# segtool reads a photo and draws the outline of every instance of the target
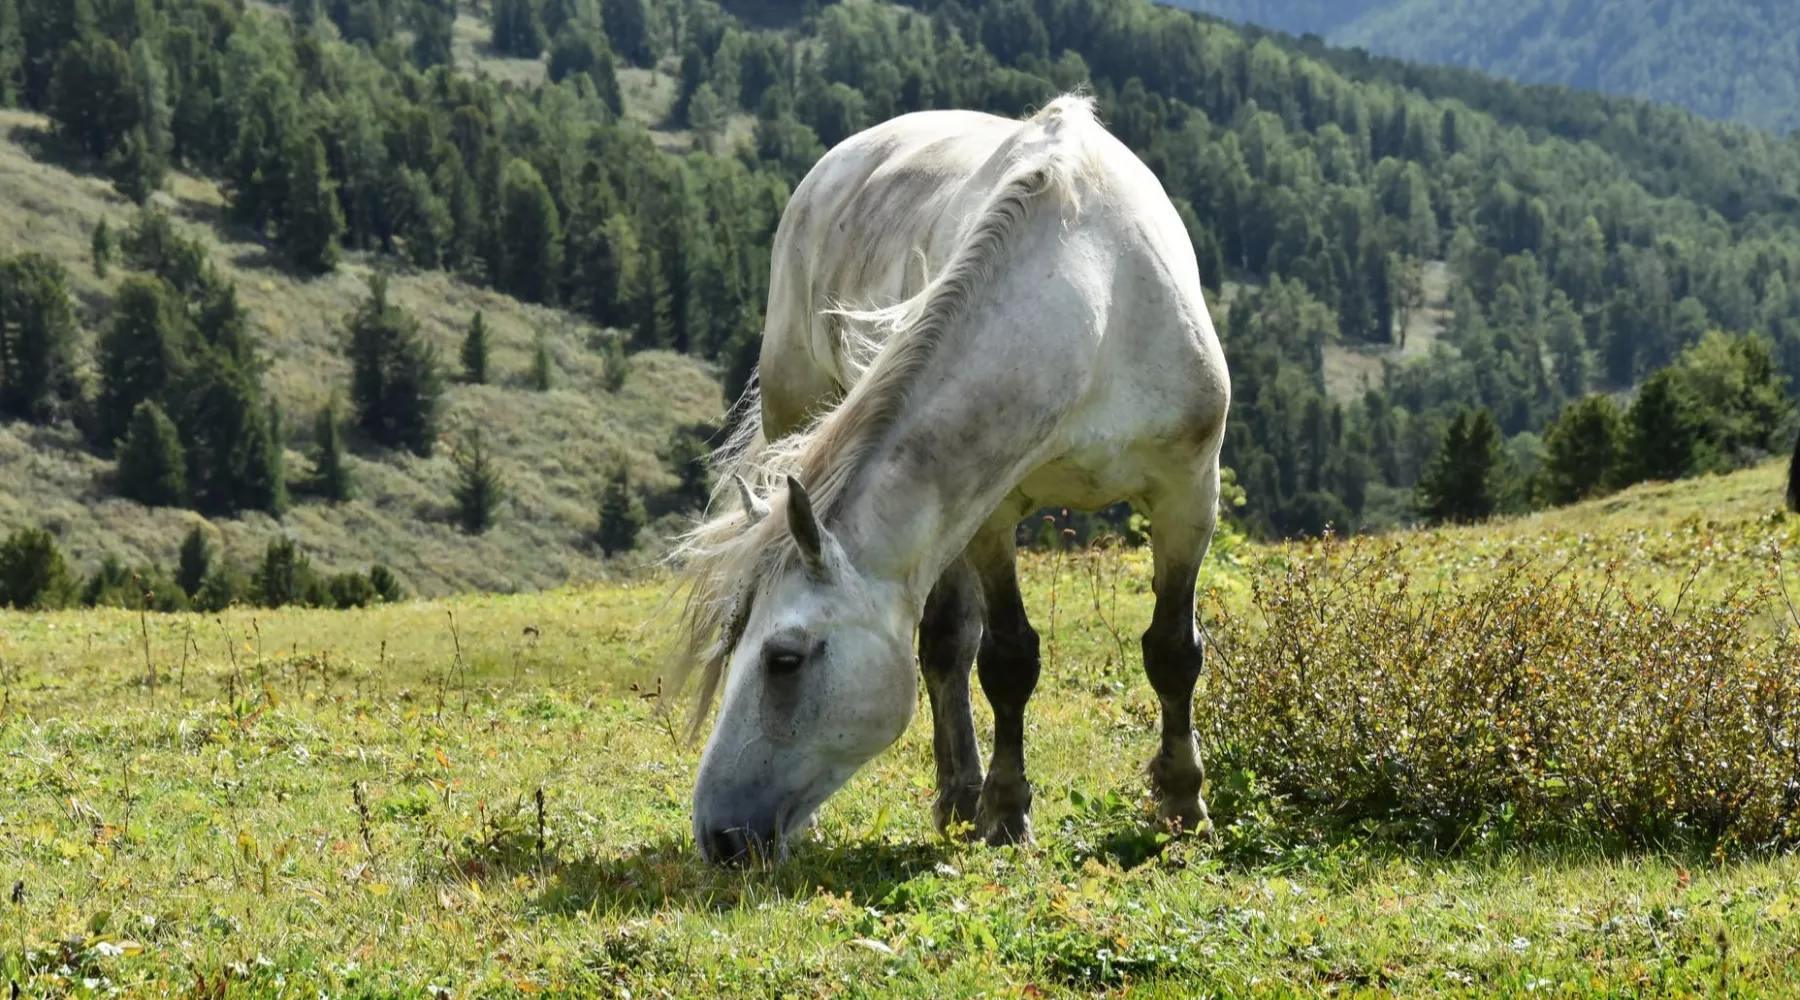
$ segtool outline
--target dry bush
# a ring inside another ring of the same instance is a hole
[[[1519,562],[1498,576],[1423,594],[1412,584],[1400,544],[1329,541],[1288,551],[1281,565],[1254,580],[1251,615],[1214,616],[1227,624],[1214,632],[1202,736],[1230,809],[1231,789],[1258,786],[1289,804],[1368,829],[1398,827],[1442,848],[1493,838],[1634,845],[1702,845],[1725,850],[1772,848],[1800,843],[1800,644],[1785,620],[1770,628],[1771,607],[1800,624],[1779,592],[1740,593],[1711,603],[1643,600],[1616,579],[1601,586],[1567,581],[1535,564]]]

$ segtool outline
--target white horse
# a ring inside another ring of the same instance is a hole
[[[798,187],[778,227],[758,383],[744,396],[739,431],[717,457],[721,485],[712,516],[687,536],[679,554],[691,583],[672,688],[702,667],[696,732],[722,680],[724,693],[694,788],[694,838],[710,860],[780,852],[824,800],[907,729],[914,710],[913,635],[932,707],[939,829],[963,820],[991,844],[1029,839],[1031,790],[1025,771],[1024,711],[1039,675],[1038,637],[1027,620],[1015,573],[1014,524],[1045,504],[1092,510],[1127,499],[1153,520],[1155,615],[1141,642],[1147,675],[1162,704],[1161,746],[1148,767],[1163,817],[1191,830],[1208,823],[1191,711],[1203,657],[1193,616],[1196,576],[1215,527],[1219,456],[1230,383],[1184,226],[1153,173],[1094,120],[1091,100],[1065,95],[1025,122],[966,112],[912,113],[855,135],[826,154]],[[969,700],[972,663],[996,718],[992,756],[984,778]],[[741,490],[741,503],[718,503],[730,480]]]

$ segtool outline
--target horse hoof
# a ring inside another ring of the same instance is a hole
[[[933,807],[933,819],[935,827],[941,835],[952,835],[960,830],[967,836],[972,838],[979,822],[980,784],[938,797]]]
[[[1028,814],[1021,814],[999,817],[986,824],[981,838],[989,847],[1000,847],[1015,844],[1028,844],[1033,840],[1032,825]]]

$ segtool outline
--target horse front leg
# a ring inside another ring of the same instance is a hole
[[[1031,840],[1030,810],[1033,791],[1026,773],[1024,746],[1024,712],[1040,675],[1039,637],[1029,623],[1018,584],[1013,536],[1014,518],[997,515],[983,528],[967,551],[981,582],[986,615],[977,663],[982,689],[992,708],[995,726],[993,751],[978,810],[978,835],[992,846]]]
[[[934,761],[937,779],[937,796],[933,811],[934,824],[941,833],[961,824],[975,825],[983,786],[983,774],[971,706],[970,675],[982,637],[981,598],[978,579],[966,558],[959,558],[937,581],[927,599],[920,625],[919,660],[932,710]]]

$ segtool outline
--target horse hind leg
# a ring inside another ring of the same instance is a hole
[[[1155,603],[1151,625],[1141,637],[1146,676],[1158,696],[1161,709],[1161,745],[1147,768],[1162,818],[1190,832],[1210,828],[1210,819],[1202,796],[1205,774],[1193,728],[1193,694],[1203,669],[1203,649],[1196,628],[1194,610],[1197,574],[1213,535],[1217,517],[1218,463],[1215,455],[1188,488],[1170,491],[1150,503]]]
[[[937,797],[932,813],[938,831],[947,832],[958,824],[976,824],[984,779],[971,707],[970,676],[982,635],[980,584],[967,559],[959,559],[942,575],[928,595],[920,625],[919,642],[920,665],[932,709],[934,760],[937,778]]]

